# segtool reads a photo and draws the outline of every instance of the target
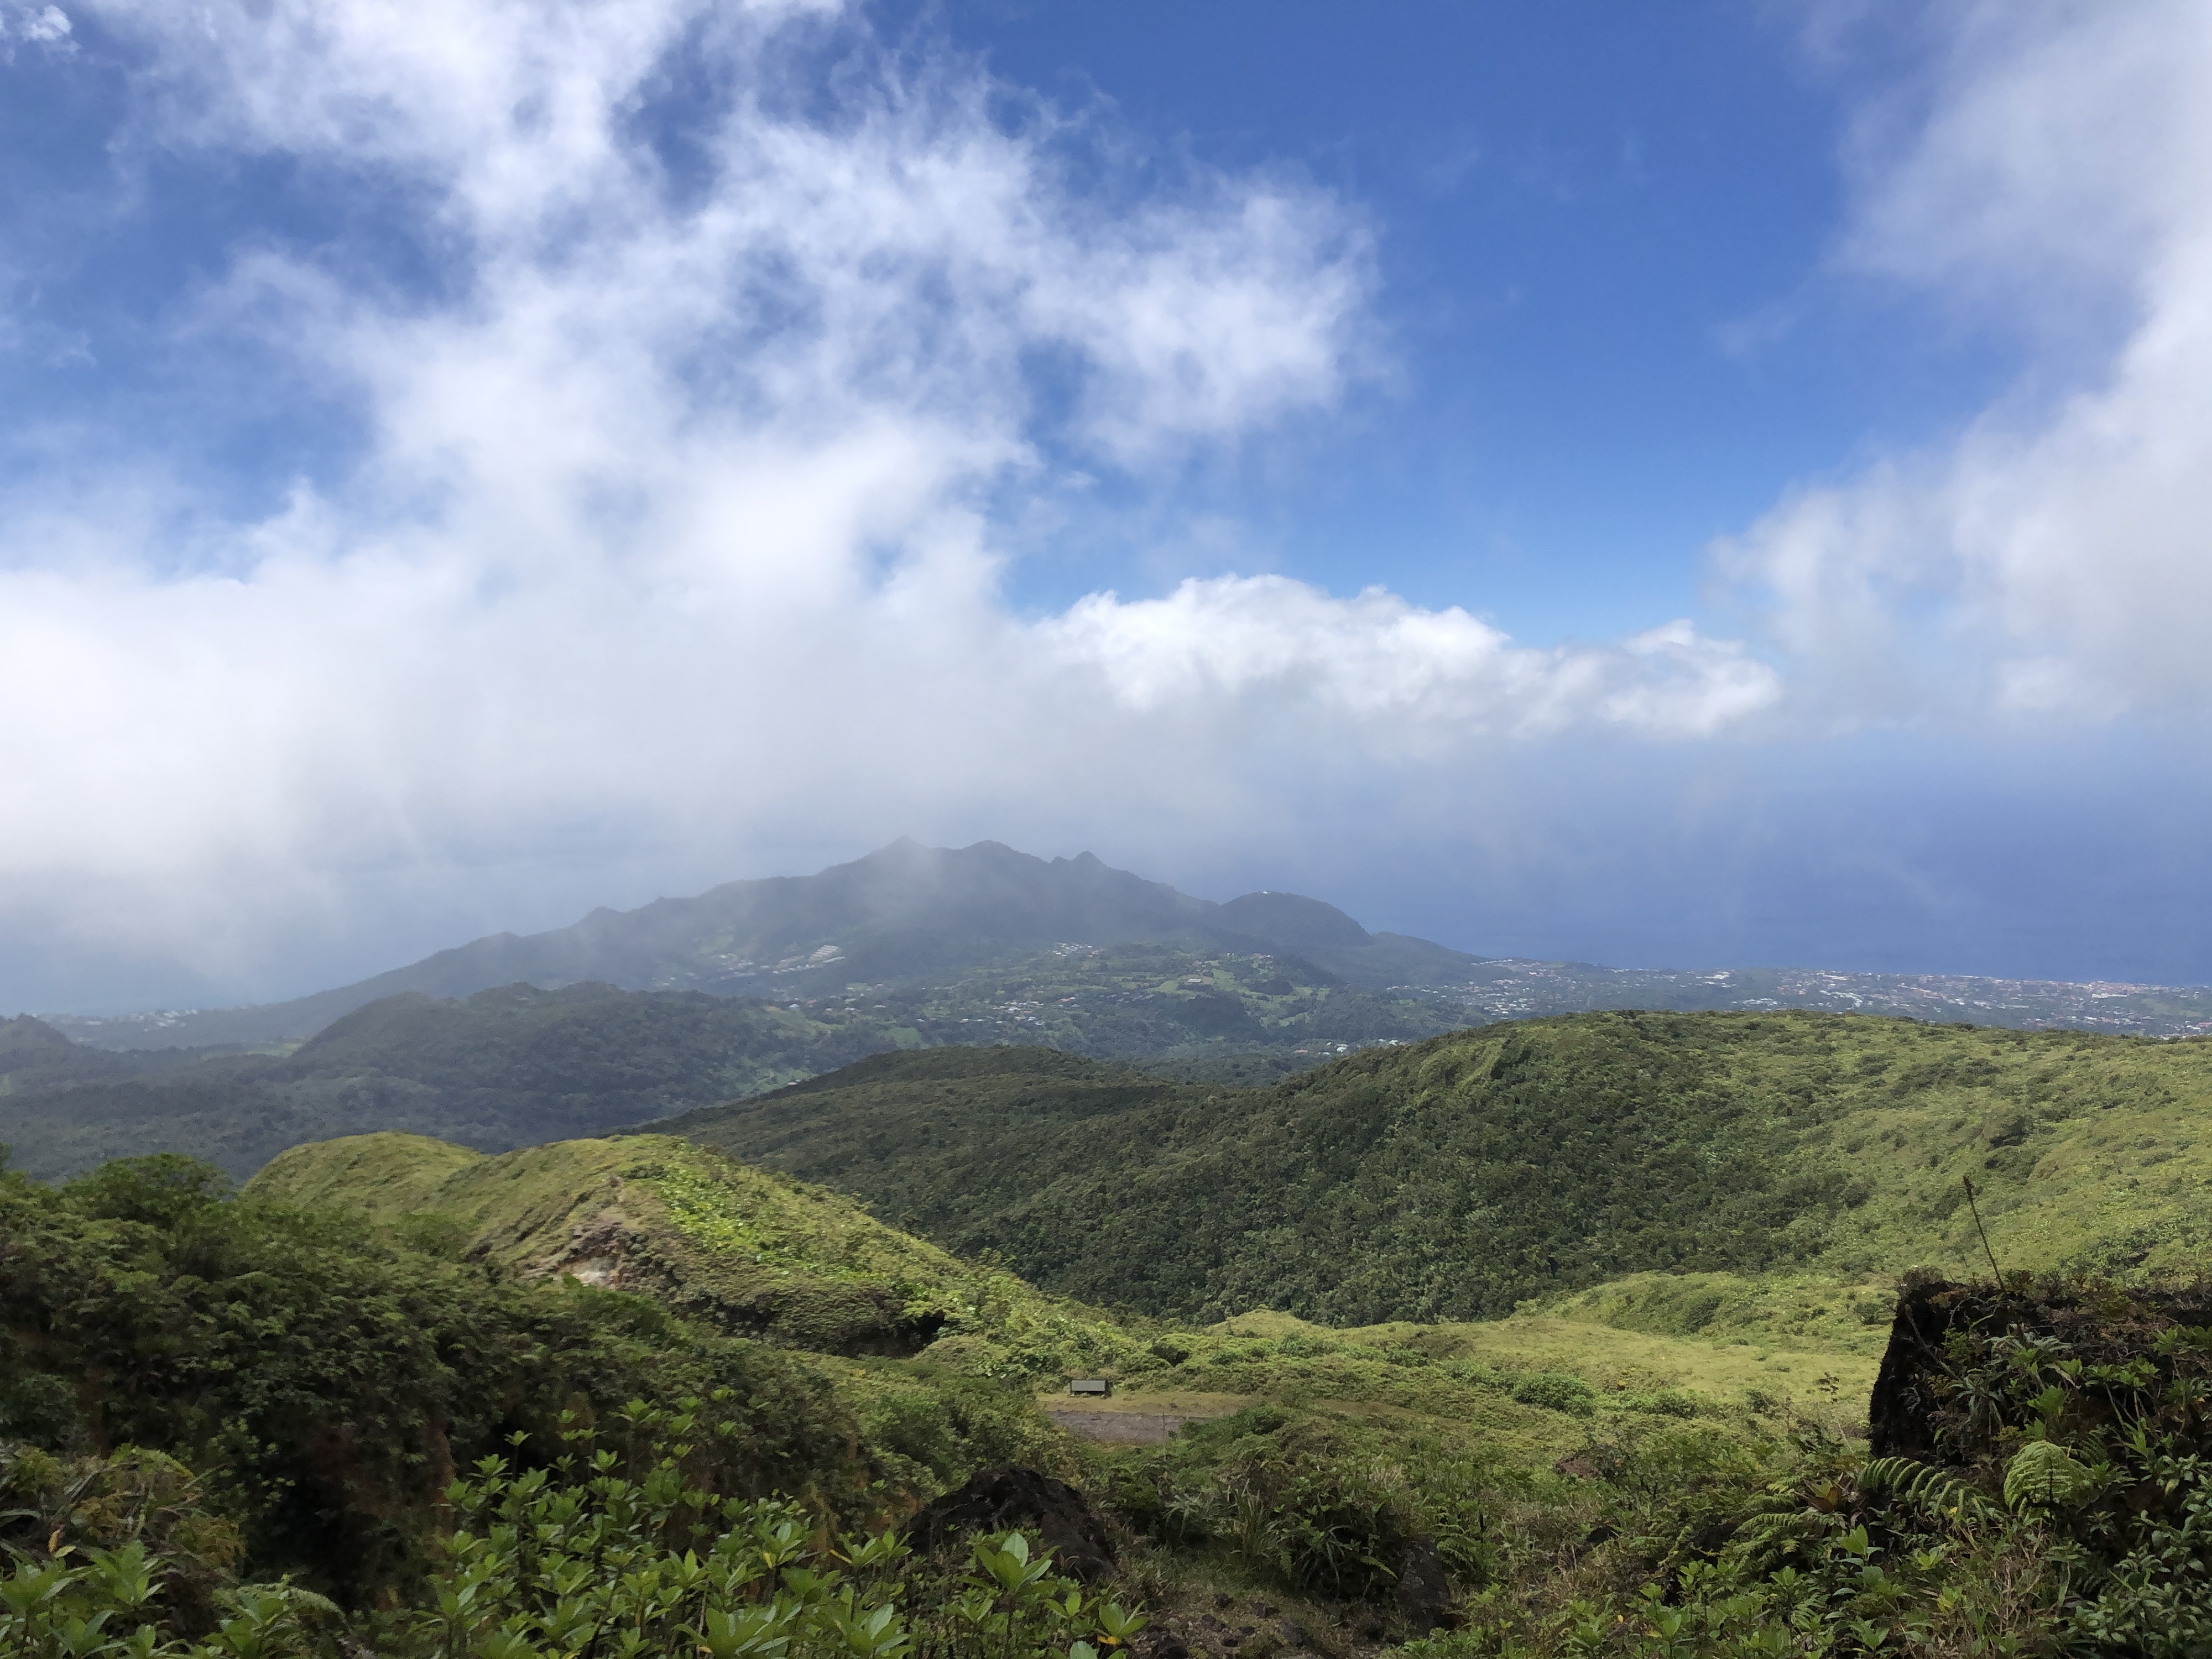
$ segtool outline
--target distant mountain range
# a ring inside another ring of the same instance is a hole
[[[1292,951],[1349,985],[1376,988],[1406,981],[1462,985],[1483,968],[1480,958],[1420,939],[1368,931],[1334,906],[1294,895],[1261,891],[1218,904],[1109,866],[1091,854],[1047,861],[988,841],[960,849],[928,848],[903,839],[861,859],[805,877],[732,882],[691,898],[663,898],[633,911],[596,910],[574,926],[533,935],[494,934],[356,983],[276,1005],[105,1018],[48,1014],[46,1023],[78,1042],[112,1050],[299,1042],[369,1002],[408,991],[450,999],[518,982],[550,988],[592,981],[636,991],[688,991],[790,1002],[845,991],[848,987],[942,980],[1060,944],[1108,945],[1139,941],[1202,951]]]
[[[1794,969],[1617,969],[1576,963],[1484,957],[1403,934],[1370,932],[1334,906],[1293,894],[1261,891],[1218,904],[1109,866],[1090,854],[1046,861],[989,841],[957,850],[902,842],[811,876],[732,882],[691,898],[663,898],[629,912],[599,909],[571,927],[528,936],[496,933],[354,984],[274,1005],[100,1018],[53,1013],[45,1022],[80,1043],[114,1051],[299,1042],[366,1005],[404,992],[450,999],[520,982],[550,989],[592,981],[635,991],[690,991],[791,1003],[866,988],[952,982],[1060,945],[1160,945],[1188,953],[1285,953],[1344,986],[1425,1001],[1455,1024],[1633,1006],[1677,1011],[1793,1008],[1899,1014],[1927,1020],[2033,1028],[2063,1026],[2165,1036],[2212,1032],[2212,989]]]
[[[742,884],[531,939],[493,938],[339,991],[271,1006],[121,1021],[0,1019],[0,1138],[16,1165],[43,1179],[70,1176],[117,1156],[186,1152],[243,1177],[288,1146],[344,1134],[393,1129],[430,1134],[490,1152],[608,1130],[775,1088],[886,1050],[1020,1042],[1103,1059],[1161,1064],[1179,1078],[1237,1085],[1264,1084],[1372,1043],[1419,1041],[1463,1022],[1436,999],[1361,988],[1407,973],[1460,975],[1474,959],[1416,940],[1370,934],[1333,908],[1290,895],[1255,894],[1224,906],[1192,899],[1086,859],[1047,863],[989,844],[951,853],[902,844],[811,878]]]

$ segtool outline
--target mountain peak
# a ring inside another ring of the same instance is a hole
[[[309,1036],[368,1003],[408,990],[449,999],[522,982],[547,988],[599,981],[629,990],[689,991],[784,1000],[847,987],[957,974],[988,962],[1071,941],[1102,945],[1140,942],[1202,950],[1271,945],[1329,971],[1372,977],[1385,971],[1361,925],[1331,905],[1288,894],[1249,894],[1224,907],[1108,864],[1091,852],[1048,860],[991,839],[947,849],[902,836],[872,852],[806,876],[732,881],[692,897],[664,897],[629,911],[598,908],[574,926],[526,936],[494,934],[358,983],[277,1006],[195,1017],[192,1031],[167,1033],[167,1041],[246,1042]],[[1407,976],[1396,957],[1378,984]]]
[[[1244,895],[1219,907],[1214,919],[1218,925],[1297,951],[1357,949],[1372,944],[1372,937],[1358,921],[1332,904],[1293,894],[1264,890]]]

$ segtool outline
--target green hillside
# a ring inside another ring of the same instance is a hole
[[[1273,1496],[1283,1527],[1346,1481],[1382,1505],[1365,1522],[1389,1550],[1476,1501],[1465,1472],[1492,1468],[1510,1486],[1583,1444],[1696,1418],[1708,1443],[1751,1448],[1824,1376],[1863,1388],[1871,1358],[1813,1337],[1737,1349],[1711,1338],[1632,1337],[1559,1318],[1339,1332],[1261,1312],[1206,1331],[1106,1316],[884,1228],[844,1200],[665,1136],[568,1142],[492,1158],[425,1138],[380,1133],[294,1150],[231,1199],[215,1170],[173,1158],[114,1164],[60,1189],[0,1174],[0,1494],[33,1505],[0,1517],[0,1536],[37,1562],[65,1539],[82,1552],[142,1528],[184,1595],[234,1597],[224,1582],[288,1571],[358,1607],[415,1595],[437,1560],[437,1495],[453,1474],[511,1439],[554,1446],[564,1413],[620,1467],[634,1467],[656,1421],[710,1427],[686,1471],[729,1493],[790,1492],[820,1522],[882,1522],[990,1461],[1036,1464],[1079,1480],[1112,1514],[1162,1605],[1208,1607],[1220,1583],[1272,1586],[1339,1641],[1354,1585],[1308,1582],[1332,1557],[1297,1545],[1280,1565],[1248,1520],[1242,1544],[1207,1542],[1264,1462],[1297,1458],[1300,1483]],[[1226,1419],[1163,1453],[1083,1447],[1040,1413],[1073,1371],[1115,1376],[1115,1408]],[[1146,1545],[1164,1491],[1178,1492],[1175,1539]],[[1434,1487],[1418,1476],[1447,1454],[1463,1478]],[[185,1596],[164,1618],[213,1620]],[[408,1651],[409,1626],[382,1636]]]
[[[1043,1041],[1082,1054],[1273,1081],[1348,1047],[1420,1038],[1452,1023],[1429,1002],[1354,989],[1298,958],[1133,945],[1018,953],[939,983],[852,984],[782,1004],[692,992],[634,992],[590,982],[548,990],[518,983],[453,1000],[404,993],[348,1013],[307,1042],[258,1054],[106,1053],[76,1044],[35,1018],[0,1022],[0,1136],[20,1166],[45,1179],[66,1178],[109,1158],[171,1152],[205,1158],[241,1179],[289,1146],[380,1129],[428,1133],[491,1151],[609,1130],[773,1088],[885,1050],[945,1044]]]
[[[968,1374],[1019,1378],[1115,1365],[1136,1355],[1139,1339],[1098,1314],[1041,1294],[1008,1273],[969,1262],[872,1219],[853,1200],[732,1160],[672,1136],[568,1140],[491,1157],[424,1137],[385,1133],[304,1146],[282,1154],[246,1187],[247,1195],[318,1212],[349,1212],[532,1281],[571,1277],[590,1285],[637,1293],[724,1332],[828,1354],[932,1355]]]
[[[322,1591],[359,1601],[419,1580],[432,1556],[441,1492],[455,1473],[524,1433],[555,1444],[564,1414],[613,1429],[632,1401],[706,1402],[731,1431],[705,1438],[699,1472],[735,1492],[792,1492],[854,1521],[876,1512],[901,1468],[864,1444],[854,1409],[803,1360],[672,1319],[648,1303],[579,1285],[490,1273],[332,1210],[230,1198],[215,1170],[177,1158],[116,1164],[59,1190],[0,1173],[0,1530],[15,1561],[40,1562],[64,1539],[78,1550],[138,1538],[154,1548],[183,1516],[179,1589],[198,1595],[234,1565],[265,1578],[298,1570]]]
[[[1637,1273],[1811,1272],[1846,1286],[1920,1263],[1970,1272],[1983,1255],[1960,1182],[1977,1182],[1990,1237],[2003,1265],[2178,1270],[2212,1257],[2212,1215],[2202,1199],[2212,1161],[2212,1046],[2084,1034],[1974,1030],[1865,1017],[1791,1014],[1578,1015],[1490,1028],[1354,1055],[1267,1090],[1141,1089],[1040,1055],[894,1057],[665,1126],[693,1139],[855,1193],[885,1218],[968,1254],[990,1249],[1039,1285],[1088,1300],[1206,1320],[1263,1305],[1332,1323],[1486,1317]]]
[[[365,1647],[403,1659],[510,1658],[583,1628],[651,1634],[614,1651],[702,1651],[744,1632],[667,1611],[738,1558],[753,1563],[724,1592],[794,1654],[880,1654],[919,1630],[939,1659],[1049,1659],[1111,1650],[1139,1601],[1161,1635],[1208,1659],[1351,1655],[1459,1621],[1407,1659],[1544,1654],[2029,1653],[2056,1631],[2072,1650],[2184,1656],[2203,1650],[2203,1391],[2212,1373],[2204,1301],[2014,1274],[2001,1291],[1907,1281],[1930,1327],[1911,1357],[1919,1382],[1875,1396],[1889,1436],[1963,1435],[1952,1471],[1867,1451],[1868,1401],[1893,1287],[1821,1269],[1628,1274],[1497,1320],[1328,1324],[1260,1307],[1201,1329],[1084,1307],[882,1225],[848,1200],[665,1134],[575,1140],[490,1157],[422,1137],[378,1133],[289,1152],[233,1200],[216,1170],[175,1158],[115,1164],[58,1189],[0,1173],[0,1523],[26,1613],[0,1613],[0,1638],[59,1654],[105,1609],[180,1659],[299,1658]],[[1109,1523],[1122,1575],[1097,1601],[1056,1583],[1049,1621],[975,1645],[958,1610],[998,1595],[994,1553],[901,1565],[895,1544],[858,1538],[993,1462],[1039,1467],[1074,1482]],[[1049,1052],[941,1050],[785,1091],[781,1109],[906,1086],[936,1133],[967,1097],[991,1102],[987,1135],[1049,1106],[1060,1133],[1208,1112],[1233,1126],[1300,1091],[1180,1089]],[[1439,1091],[1468,1086],[1463,1048],[1403,1055]],[[2144,1089],[2143,1077],[2087,1075],[2063,1103],[2118,1122],[2096,1091]],[[849,1567],[889,1622],[857,1626],[837,1583]],[[1372,1060],[1304,1081],[1341,1106],[1344,1077],[1388,1078]],[[1565,1062],[1537,1048],[1492,1068],[1556,1079]],[[1113,1377],[1110,1399],[1070,1400],[1073,1372]],[[1580,1045],[1580,1085],[1603,1076],[1604,1046]]]
[[[1638,1436],[1652,1426],[1694,1419],[1717,1443],[1753,1444],[1794,1413],[1812,1413],[1841,1432],[1859,1423],[1884,1334],[1880,1291],[1857,1310],[1814,1306],[1824,1286],[1694,1280],[1692,1297],[1727,1292],[1728,1310],[1680,1332],[1652,1314],[1661,1292],[1631,1284],[1613,1302],[1489,1322],[1395,1323],[1336,1329],[1260,1309],[1204,1329],[1105,1312],[1042,1293],[990,1262],[963,1261],[873,1220],[850,1200],[665,1135],[571,1141],[489,1158],[420,1137],[379,1133],[295,1149],[248,1183],[247,1199],[313,1214],[355,1214],[399,1244],[480,1263],[525,1285],[561,1279],[649,1297],[683,1317],[788,1350],[865,1359],[864,1370],[825,1372],[893,1462],[914,1421],[943,1420],[947,1391],[978,1383],[1018,1389],[1047,1414],[1069,1413],[1066,1380],[1084,1375],[1112,1378],[1115,1395],[1082,1410],[1115,1420],[1164,1413],[1211,1419],[1257,1413],[1291,1425],[1323,1461],[1447,1457],[1541,1470],[1601,1435]],[[1028,1076],[1112,1094],[1146,1086],[1050,1053],[1030,1054]],[[992,1079],[996,1051],[951,1051],[931,1056],[941,1080]],[[1196,1492],[1216,1479],[1212,1454],[1189,1453],[1181,1478]],[[1430,1501],[1407,1476],[1401,1500],[1416,1513]],[[1109,1467],[1078,1462],[1100,1490],[1111,1488]],[[1050,1438],[1042,1416],[1031,1417],[1033,1445]]]

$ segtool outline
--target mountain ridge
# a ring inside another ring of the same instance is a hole
[[[1678,1012],[1790,1008],[1869,1012],[2030,1029],[2059,1026],[2153,1036],[2212,1034],[2212,988],[1795,969],[1615,969],[1577,962],[1481,957],[1412,935],[1367,929],[1337,907],[1300,895],[1263,890],[1217,903],[1107,865],[1091,852],[1047,860],[988,840],[958,849],[925,847],[904,837],[864,856],[805,876],[746,879],[621,911],[600,907],[570,926],[532,934],[492,933],[358,981],[271,1005],[106,1017],[46,1014],[46,1024],[83,1045],[113,1052],[298,1042],[363,1006],[404,992],[454,999],[518,982],[550,989],[593,981],[634,991],[690,991],[787,1003],[871,986],[946,983],[1061,944],[1109,946],[1141,941],[1200,952],[1285,953],[1312,971],[1306,979],[1427,1001],[1458,1024],[1636,1006]]]
[[[1292,894],[1252,894],[1221,905],[1109,866],[1091,853],[1046,860],[988,840],[958,849],[926,848],[905,837],[861,858],[804,877],[775,877],[726,883],[691,897],[661,897],[629,912],[599,908],[572,926],[530,935],[494,933],[346,986],[275,1004],[147,1016],[46,1016],[47,1024],[83,1044],[112,1049],[301,1041],[367,1004],[407,991],[456,998],[520,981],[550,989],[593,981],[630,990],[687,990],[774,1000],[815,995],[856,981],[896,981],[957,973],[1018,951],[1073,941],[1090,945],[1139,941],[1256,951],[1289,945],[1275,930],[1314,941],[1324,970],[1373,988],[1414,972],[1455,974],[1479,959],[1428,941],[1370,933],[1334,906]]]

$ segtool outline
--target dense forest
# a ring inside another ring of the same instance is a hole
[[[1934,1262],[1963,1271],[1981,1255],[1961,1200],[1963,1176],[1980,1184],[1991,1237],[2023,1263],[2187,1269],[2212,1258],[2212,1222],[2198,1196],[2212,1170],[2212,1047],[2075,1033],[1973,1030],[1844,1015],[1591,1014],[1520,1023],[1356,1054],[1262,1091],[1167,1086],[1037,1050],[884,1056],[760,1098],[671,1121],[670,1131],[860,1195],[885,1219],[964,1252],[994,1249],[1039,1285],[1088,1300],[1206,1320],[1263,1305],[1331,1322],[1501,1316],[1519,1304],[1638,1273],[1814,1268],[1851,1277]]]

